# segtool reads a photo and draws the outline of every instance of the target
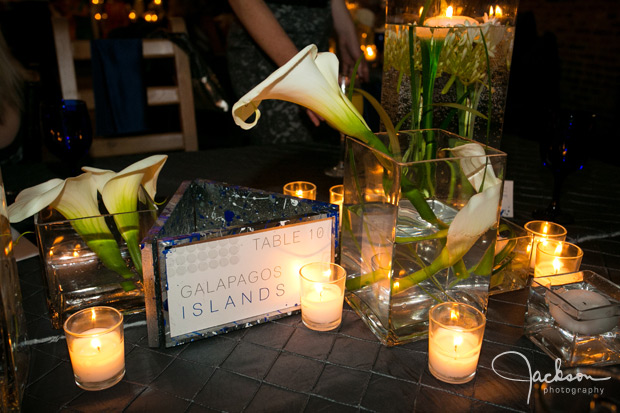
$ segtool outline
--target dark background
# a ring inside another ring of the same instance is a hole
[[[505,133],[517,134],[521,137],[534,140],[540,139],[542,125],[550,107],[559,107],[596,113],[598,121],[596,129],[588,145],[590,156],[614,163],[620,147],[616,117],[620,112],[620,18],[618,0],[521,0],[519,4],[516,35],[505,122]],[[53,39],[50,22],[51,13],[71,14],[76,18],[76,33],[88,28],[89,2],[85,0],[35,0],[19,1],[11,0],[0,3],[0,27],[14,56],[33,74],[26,91],[27,104],[35,105],[38,99],[57,95],[59,91]],[[226,31],[233,16],[226,1],[174,0],[162,3],[169,15],[177,15],[185,18],[191,40],[200,52],[201,59],[207,64],[220,84],[222,92],[231,106],[237,99],[230,90],[225,63]],[[244,145],[249,143],[242,130],[234,125],[230,113],[221,113],[211,106],[207,96],[196,96],[196,119],[201,140],[200,149]],[[20,137],[26,158],[37,157],[41,150],[36,129],[36,107],[27,107]],[[381,13],[381,0],[368,0],[369,5]],[[373,93],[378,94],[379,85],[367,85]],[[107,5],[126,4],[108,0]],[[378,63],[374,71],[381,71]]]

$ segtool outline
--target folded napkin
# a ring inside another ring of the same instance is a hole
[[[103,39],[91,41],[91,51],[93,86],[96,110],[96,133],[101,136],[111,136],[140,133],[146,131],[146,94],[142,74],[142,39]]]

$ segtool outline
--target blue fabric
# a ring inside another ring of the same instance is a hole
[[[93,86],[96,110],[96,131],[98,136],[110,136],[140,133],[146,131],[146,94],[142,74],[142,39],[103,39],[91,41],[91,53]]]

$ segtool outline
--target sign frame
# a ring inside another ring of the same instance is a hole
[[[339,210],[337,205],[206,180],[199,179],[183,182],[143,241],[142,246],[146,314],[149,347],[171,347],[291,315],[300,312],[298,267],[308,262],[318,260],[333,261],[337,250]],[[235,248],[236,260],[230,257],[217,272],[206,265],[218,267],[217,260],[207,260],[208,248],[221,248],[222,244],[235,243],[241,248]],[[257,279],[252,268],[275,268],[272,279]],[[193,251],[192,262],[203,266],[186,268],[184,259],[178,260],[189,251]],[[320,230],[325,237],[321,240],[310,238]],[[267,254],[259,250],[259,242],[261,247],[275,250]],[[241,298],[246,306],[239,305]]]

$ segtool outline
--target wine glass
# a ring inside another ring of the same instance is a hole
[[[555,222],[559,224],[568,224],[574,221],[573,217],[568,213],[561,210],[560,201],[564,181],[568,175],[583,168],[587,158],[588,147],[587,143],[594,130],[596,115],[588,112],[580,111],[558,110],[551,115],[546,125],[545,132],[540,141],[540,153],[543,165],[551,169],[553,176],[552,198],[546,209],[533,211],[533,218]]]
[[[64,168],[69,176],[77,175],[82,162],[88,153],[92,144],[93,132],[90,117],[86,103],[81,100],[64,100],[42,104],[40,118],[43,141],[47,149],[62,162]]]

